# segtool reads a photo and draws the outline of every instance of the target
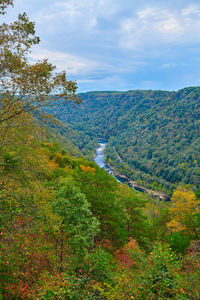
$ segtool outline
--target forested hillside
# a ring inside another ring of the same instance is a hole
[[[93,160],[94,151],[95,146],[96,148],[97,143],[95,139],[92,139],[87,135],[82,132],[73,129],[67,124],[62,123],[57,119],[51,115],[48,115],[41,111],[38,110],[34,112],[35,125],[36,123],[48,138],[48,139],[58,143],[72,156],[79,157],[86,155],[89,159]]]
[[[80,124],[87,125],[83,121],[83,103],[74,110],[68,106],[63,105],[63,101],[71,101],[79,104],[79,99],[76,94],[76,83],[67,80],[65,72],[55,73],[54,68],[46,59],[31,64],[27,56],[32,45],[39,44],[39,38],[35,36],[35,26],[25,14],[21,14],[16,21],[10,24],[0,24],[0,202],[0,300],[21,299],[56,300],[61,299],[84,300],[175,299],[200,299],[199,265],[200,243],[200,191],[197,185],[178,186],[173,192],[170,202],[161,201],[119,183],[103,169],[83,156],[83,150],[90,157],[95,144],[84,132],[76,131],[52,117],[38,111],[39,108],[54,105],[54,111],[66,119],[76,115],[80,117],[75,127],[80,129]],[[92,136],[99,134],[107,137],[106,128],[113,131],[113,144],[119,133],[119,139],[123,138],[124,130],[109,126],[100,128],[94,117],[98,112],[92,113],[92,109],[85,114],[91,128],[86,131]],[[184,116],[190,115],[195,116],[189,102],[198,113],[194,96],[188,103],[188,111],[184,110]],[[0,1],[0,15],[5,14],[7,6],[14,4],[12,0]],[[168,117],[173,120],[172,124],[181,124],[176,114]],[[149,99],[146,108],[140,110],[148,113],[151,119]],[[194,123],[192,129],[197,128],[195,120],[186,121],[185,126]],[[115,110],[113,105],[110,124],[114,124]],[[112,106],[107,103],[103,111],[109,112]],[[137,110],[133,105],[134,117],[137,121]],[[139,117],[138,121],[129,126],[136,126],[142,122]],[[196,135],[195,131],[191,130],[192,142]],[[159,95],[158,107],[164,103]],[[96,121],[96,128],[92,134],[92,125]],[[179,102],[187,103],[185,95]],[[124,116],[128,127],[130,120]],[[59,109],[59,99],[62,100],[62,105]],[[191,90],[187,97],[191,99]],[[118,144],[114,145],[118,152]],[[125,152],[120,154],[125,158]],[[141,92],[145,95],[150,92]],[[117,98],[121,93],[116,93]],[[112,101],[106,98],[106,102]],[[105,118],[108,126],[109,121]]]
[[[121,184],[94,163],[88,161],[84,158],[73,158],[57,144],[41,140],[24,132],[24,141],[20,141],[17,145],[3,148],[0,158],[0,169],[1,179],[0,183],[1,233],[1,294],[4,299],[94,299],[154,299],[157,294],[161,300],[169,297],[175,299],[199,299],[199,293],[199,198],[199,193],[180,186],[174,193],[171,204],[152,199]]]
[[[129,176],[133,179],[148,186],[159,188],[159,184],[166,187],[170,190],[179,182],[197,185],[200,181],[200,87],[192,87],[183,89],[177,92],[157,91],[140,91],[140,90],[124,92],[92,92],[78,95],[83,100],[77,111],[73,105],[66,104],[56,108],[54,112],[57,118],[63,121],[71,124],[72,128],[80,130],[88,134],[92,137],[96,137],[100,136],[105,138],[110,139],[107,149],[107,160],[121,171]],[[122,162],[118,159],[120,155]]]

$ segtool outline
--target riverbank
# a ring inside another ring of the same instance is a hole
[[[126,176],[117,172],[109,163],[105,162],[105,150],[107,143],[107,141],[100,139],[99,138],[99,143],[96,149],[94,157],[94,160],[100,167],[105,169],[109,174],[114,176],[119,182],[128,184],[131,187],[141,192],[149,194],[152,197],[156,197],[160,199],[161,200],[170,201],[170,197],[167,195],[163,193],[146,188],[138,184],[137,183]]]
[[[114,176],[115,178],[116,176],[118,180],[123,183],[127,183],[130,187],[132,187],[141,192],[147,193],[151,196],[160,198],[160,200],[170,201],[170,197],[167,195],[163,193],[146,188],[138,184],[134,181],[124,175],[121,174],[115,171],[113,167],[110,164],[106,163],[107,166],[111,169]]]

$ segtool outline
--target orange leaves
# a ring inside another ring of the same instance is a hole
[[[88,173],[95,174],[95,168],[94,168],[87,166],[80,165],[80,167],[83,173]]]
[[[54,147],[53,146],[53,144],[49,142],[45,142],[44,144],[43,142],[44,146],[48,146],[50,148]]]
[[[49,161],[49,166],[52,171],[56,169],[58,166],[54,161]]]
[[[138,263],[136,259],[134,254],[136,253],[136,254],[141,252],[135,240],[134,239],[130,239],[130,240],[124,247],[120,249],[115,252],[115,256],[121,269],[128,269],[139,266],[138,265]]]
[[[140,250],[136,242],[137,241],[133,239],[129,239],[131,240],[127,243],[126,248],[129,250],[140,251]]]

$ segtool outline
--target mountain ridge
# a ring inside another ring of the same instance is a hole
[[[83,101],[75,109],[73,105],[64,103],[54,109],[55,116],[64,123],[68,123],[72,128],[88,135],[92,138],[99,136],[110,139],[106,151],[107,159],[113,166],[127,175],[132,179],[144,184],[150,188],[155,181],[171,190],[177,183],[188,184],[197,184],[200,180],[200,173],[199,169],[200,163],[200,87],[189,87],[177,91],[143,90],[132,90],[125,92],[109,92],[105,91],[82,93],[78,95]],[[113,150],[113,145],[123,159],[123,165],[116,156]]]

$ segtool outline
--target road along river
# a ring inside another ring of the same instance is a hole
[[[118,182],[125,183],[127,183],[130,187],[134,187],[137,190],[141,192],[145,192],[154,197],[158,197],[161,199],[159,200],[164,200],[169,201],[170,199],[170,197],[166,195],[159,192],[148,189],[139,185],[134,181],[133,181],[125,176],[117,173],[117,172],[105,163],[105,149],[108,142],[106,140],[102,139],[98,139],[98,145],[95,153],[94,160],[98,166],[105,169],[109,174],[114,176]]]

